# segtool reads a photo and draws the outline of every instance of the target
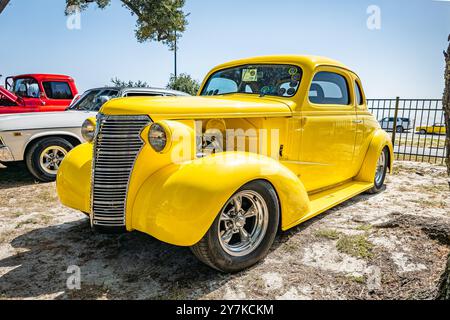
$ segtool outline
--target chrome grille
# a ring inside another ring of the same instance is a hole
[[[94,144],[93,171],[92,178],[92,197],[91,201],[92,213],[92,221],[93,225],[112,227],[121,227],[125,226],[125,216],[127,191],[131,173],[136,159],[144,143],[140,136],[143,128],[151,122],[149,116],[111,116],[99,115],[97,129],[98,130]]]

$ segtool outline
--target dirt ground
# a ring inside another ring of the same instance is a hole
[[[0,299],[250,299],[434,299],[450,249],[450,195],[443,167],[420,163],[397,162],[394,174],[388,178],[386,190],[378,195],[361,195],[290,231],[280,234],[267,258],[253,268],[234,275],[221,274],[199,263],[187,248],[173,247],[138,232],[119,235],[102,235],[91,232],[87,217],[59,204],[55,191],[55,184],[36,184],[24,168],[0,168]],[[66,272],[71,265],[79,266],[81,273],[81,289],[68,290],[66,283],[70,274]]]

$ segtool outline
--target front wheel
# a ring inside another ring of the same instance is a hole
[[[25,157],[27,167],[31,174],[40,181],[45,182],[50,182],[56,179],[57,172],[62,161],[67,154],[73,147],[73,145],[65,139],[57,137],[47,137],[33,144],[27,152]]]
[[[374,187],[367,192],[372,194],[379,193],[382,189],[385,181],[388,165],[389,167],[390,155],[388,147],[385,147],[382,151],[377,162],[376,170],[375,174],[374,183]]]
[[[255,264],[266,256],[275,238],[278,229],[279,219],[279,202],[274,188],[268,182],[257,180],[249,183],[240,188],[227,202],[202,240],[190,248],[198,259],[207,265],[222,272],[237,272]]]

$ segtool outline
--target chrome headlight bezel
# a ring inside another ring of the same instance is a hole
[[[92,119],[88,118],[83,123],[81,129],[81,134],[83,138],[84,139],[88,142],[92,142],[95,138],[96,132],[96,124]]]
[[[153,150],[159,153],[165,153],[170,147],[171,136],[171,132],[168,126],[161,122],[158,122],[151,124],[148,133],[148,139],[149,143]]]

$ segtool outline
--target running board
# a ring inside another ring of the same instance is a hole
[[[282,229],[286,230],[305,221],[310,219],[347,200],[372,188],[374,184],[372,183],[355,181],[351,181],[346,183],[330,189],[309,195],[310,205],[310,209],[309,213],[304,216],[299,220],[287,227]]]

